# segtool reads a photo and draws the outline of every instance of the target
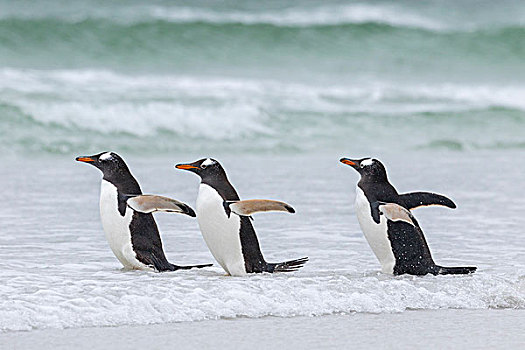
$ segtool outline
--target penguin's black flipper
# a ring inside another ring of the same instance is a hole
[[[469,274],[474,273],[477,269],[477,267],[470,266],[468,267],[449,267],[437,266],[439,270],[438,269],[438,274],[442,275],[455,274]]]
[[[456,204],[450,199],[444,196],[435,193],[427,192],[412,192],[414,193],[399,194],[399,202],[398,204],[409,210],[422,206],[437,205],[445,206],[454,209],[456,208]]]
[[[309,258],[308,257],[304,257],[302,258],[288,261],[280,263],[268,263],[267,266],[266,272],[274,273],[275,272],[292,272],[297,270],[302,267],[308,262]]]
[[[371,210],[371,214],[374,221],[375,222],[378,224],[380,223],[380,215],[382,214],[379,209],[379,206],[385,204],[385,203],[377,201],[374,202],[370,204]]]

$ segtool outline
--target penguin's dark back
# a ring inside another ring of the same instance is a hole
[[[391,184],[387,182],[383,182],[379,183],[377,182],[367,182],[359,181],[358,185],[364,193],[370,203],[377,201],[385,202],[390,203],[398,203],[399,194],[396,190]]]

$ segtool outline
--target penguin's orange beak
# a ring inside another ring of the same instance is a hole
[[[360,160],[345,158],[341,158],[340,161],[342,163],[350,166],[354,169],[358,171],[359,171],[360,164]]]
[[[201,168],[188,164],[177,164],[175,167],[178,169],[188,170],[191,169],[199,169]]]
[[[95,162],[95,160],[94,159],[90,157],[81,156],[76,158],[76,161],[85,162],[89,163],[90,162]]]
[[[347,165],[353,166],[358,165],[355,162],[347,158],[342,158],[341,157],[340,162]]]

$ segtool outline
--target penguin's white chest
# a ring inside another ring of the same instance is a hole
[[[365,237],[374,253],[378,259],[382,267],[382,272],[392,274],[395,264],[395,259],[390,242],[388,238],[387,225],[386,220],[381,216],[380,224],[377,224],[373,219],[371,213],[370,204],[361,188],[357,187],[356,194],[356,212],[359,223]]]
[[[246,273],[244,258],[241,245],[240,236],[240,217],[232,213],[228,219],[223,206],[223,199],[215,189],[208,185],[204,184],[200,184],[196,205],[197,217],[199,226],[204,239],[213,256],[226,272],[233,276],[245,275]]]
[[[118,194],[117,189],[113,184],[103,179],[101,185],[100,206],[100,212],[103,228],[110,247],[117,258],[126,268],[137,269],[145,269],[150,270],[151,268],[145,265],[136,259],[136,255],[133,250],[129,226],[131,222],[133,214],[133,210],[128,207],[123,217],[118,210]]]

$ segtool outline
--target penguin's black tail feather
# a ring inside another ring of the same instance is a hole
[[[298,269],[303,267],[309,259],[308,257],[304,257],[302,258],[288,261],[279,263],[268,263],[267,266],[267,272],[273,273],[274,272],[292,272],[298,270]]]
[[[213,265],[214,264],[208,264],[194,265],[180,266],[172,264],[172,265],[174,269],[173,271],[180,270],[185,270],[195,268],[200,268],[209,267]]]
[[[448,267],[438,266],[439,270],[438,269],[438,274],[442,275],[457,274],[469,274],[474,273],[477,269],[477,267],[470,266],[468,267]]]

